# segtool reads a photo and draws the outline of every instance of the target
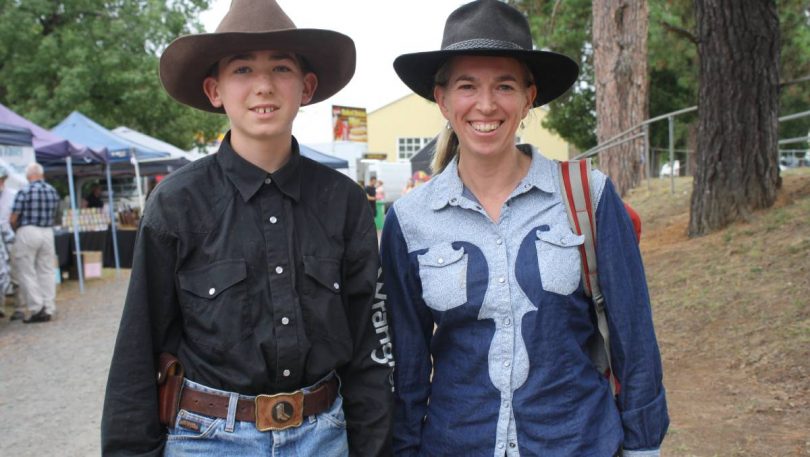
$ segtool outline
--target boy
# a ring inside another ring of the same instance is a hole
[[[378,268],[376,232],[363,190],[342,175],[301,156],[291,126],[300,107],[330,97],[348,83],[354,71],[355,51],[351,38],[328,30],[298,29],[273,0],[235,0],[215,33],[185,36],[172,43],[160,58],[161,80],[169,95],[194,108],[227,114],[231,127],[217,154],[192,163],[167,177],[150,197],[139,232],[130,285],[109,376],[102,422],[102,452],[106,455],[341,455],[373,456],[389,454],[392,399],[389,379],[392,363],[386,332],[376,333],[385,320],[384,303],[374,294]],[[185,374],[181,389],[171,390],[165,371],[155,376],[165,352],[176,356]]]

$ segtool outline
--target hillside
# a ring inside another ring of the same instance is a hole
[[[648,276],[658,337],[663,359],[672,425],[663,449],[665,456],[810,456],[810,262],[810,169],[784,171],[781,194],[775,207],[753,214],[748,221],[710,235],[693,239],[686,238],[692,178],[677,178],[675,195],[670,195],[670,180],[658,180],[633,191],[626,199],[640,212],[644,225],[641,245]]]

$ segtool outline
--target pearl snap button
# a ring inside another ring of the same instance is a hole
[[[282,374],[284,375],[282,376],[289,377],[291,373],[289,369],[285,369]]]
[[[511,324],[511,320],[510,318],[506,318],[505,320],[504,318],[504,325],[506,326],[510,326]]]
[[[444,263],[444,259],[442,258],[440,258],[436,261],[440,264],[443,264]]]
[[[288,325],[290,321],[289,318],[285,317],[284,317],[281,319],[281,323],[284,325]]]
[[[275,272],[278,274],[282,274],[283,272],[283,268],[281,266],[277,266],[275,269]]]
[[[270,179],[269,177],[265,179],[264,183],[266,184],[270,184],[272,182],[271,177]]]
[[[274,224],[276,223],[278,219],[274,216],[273,216],[269,218],[269,222],[272,224]]]
[[[333,287],[337,290],[339,290],[340,286],[339,283],[335,282],[333,285]]]
[[[505,284],[505,279],[504,277],[500,277],[498,280],[498,282],[503,284],[504,282]]]
[[[496,242],[497,245],[502,245],[503,242],[502,239],[497,239]]]
[[[507,367],[511,366],[511,362],[509,361],[505,361],[503,365],[506,367]]]
[[[216,289],[214,288],[210,288],[208,292],[210,293],[208,294],[213,296],[216,292]]]

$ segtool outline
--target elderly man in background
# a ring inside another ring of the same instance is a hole
[[[10,218],[11,225],[16,231],[16,239],[12,253],[13,263],[21,290],[21,294],[31,313],[23,322],[28,323],[48,322],[55,311],[55,269],[56,257],[53,232],[54,219],[59,202],[59,196],[55,189],[45,182],[43,167],[35,162],[26,166],[26,177],[29,184],[17,193]],[[23,310],[19,310],[13,314],[12,319],[23,317],[18,314]]]

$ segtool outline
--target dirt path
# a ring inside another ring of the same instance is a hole
[[[59,286],[55,318],[51,322],[38,324],[23,324],[19,321],[9,322],[8,318],[0,320],[0,427],[3,432],[0,442],[0,456],[37,457],[53,455],[68,457],[100,456],[99,439],[99,426],[107,373],[128,280],[128,271],[123,271],[117,280],[113,271],[105,271],[105,278],[87,281],[85,294],[80,295],[75,280]]]

